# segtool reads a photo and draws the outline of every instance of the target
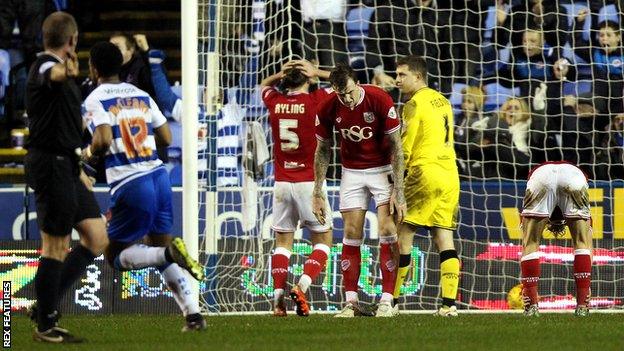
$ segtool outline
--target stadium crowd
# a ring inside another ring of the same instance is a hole
[[[594,179],[622,179],[624,172],[624,56],[621,31],[622,3],[616,0],[558,1],[531,0],[527,1],[373,0],[360,1],[334,0],[319,1],[293,0],[290,7],[283,1],[267,1],[263,24],[259,26],[250,1],[226,0],[222,9],[220,80],[225,107],[235,102],[242,108],[243,119],[265,118],[266,114],[259,97],[259,80],[277,72],[290,57],[303,57],[325,69],[346,61],[357,71],[360,82],[378,85],[390,92],[397,102],[402,100],[394,79],[395,59],[410,54],[422,55],[428,59],[429,84],[451,99],[455,112],[455,144],[462,178],[525,179],[531,166],[543,161],[564,159],[577,164]],[[37,31],[45,14],[57,9],[84,11],[88,7],[62,1],[14,1],[0,3],[0,147],[11,147],[11,130],[25,126],[23,95],[26,70],[41,48],[40,37]],[[121,78],[135,84],[152,95],[167,117],[181,121],[179,98],[172,89],[163,64],[164,52],[150,48],[145,36],[119,32],[109,39],[121,49],[124,59]],[[84,97],[92,88],[87,77],[81,77]],[[96,19],[78,24],[97,29]],[[240,148],[227,148],[232,154],[240,153]],[[98,17],[88,10],[83,18]],[[161,157],[167,161],[167,152],[161,152]]]
[[[395,86],[395,59],[410,54],[422,55],[428,59],[429,84],[449,97],[456,113],[456,149],[460,156],[459,165],[463,178],[525,179],[531,166],[547,160],[566,160],[578,164],[595,179],[621,179],[624,172],[622,155],[623,87],[621,21],[621,4],[615,1],[424,1],[381,0],[354,3],[339,0],[323,2],[315,7],[305,0],[300,0],[300,11],[289,14],[276,3],[267,14],[266,29],[267,36],[263,41],[242,40],[239,48],[227,45],[222,65],[227,68],[223,81],[247,90],[249,67],[245,60],[237,61],[231,57],[249,57],[249,50],[258,50],[261,54],[256,65],[261,75],[274,73],[290,55],[301,56],[327,68],[346,60],[357,70],[360,82],[378,85],[389,91],[398,102],[403,100]],[[253,28],[237,28],[227,34],[240,39],[253,38]],[[284,45],[288,31],[300,37],[290,45]],[[287,15],[293,18],[290,28],[282,25]],[[347,9],[343,12],[327,11],[341,6]]]

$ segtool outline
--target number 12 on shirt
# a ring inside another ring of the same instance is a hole
[[[148,135],[148,128],[143,117],[132,117],[130,118],[121,118],[119,121],[119,125],[121,136],[123,142],[126,155],[128,159],[139,157],[150,157],[154,151],[149,147],[144,147],[143,144],[146,140]]]

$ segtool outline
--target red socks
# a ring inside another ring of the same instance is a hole
[[[521,257],[521,280],[523,287],[522,295],[528,299],[530,305],[537,304],[539,300],[538,295],[538,284],[540,276],[540,264],[539,260],[540,252],[535,252]]]
[[[330,250],[328,246],[323,244],[316,244],[312,252],[308,258],[305,262],[304,267],[304,274],[309,276],[313,282],[316,278],[324,268],[328,257],[329,251]]]
[[[384,237],[380,238],[380,265],[382,276],[382,292],[390,294],[393,294],[395,286],[397,274],[397,263],[394,258],[393,252],[398,252],[397,236],[393,236],[391,237]]]
[[[274,289],[285,289],[288,275],[288,270],[289,260],[291,253],[290,251],[282,247],[278,247],[274,250],[274,254],[272,256],[272,266],[271,273],[273,280],[273,285]]]
[[[588,305],[590,296],[591,274],[592,265],[591,250],[587,249],[575,249],[574,264],[574,275],[576,286],[576,297],[577,305]]]
[[[361,258],[361,253],[360,248],[362,241],[355,239],[344,239],[343,242],[341,258],[341,269],[343,277],[343,288],[345,293],[354,292],[357,294],[358,288],[358,282],[360,274]]]

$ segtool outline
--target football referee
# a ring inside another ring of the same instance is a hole
[[[92,184],[80,167],[79,149],[82,143],[83,124],[81,114],[81,99],[79,90],[74,80],[79,71],[77,57],[75,51],[78,35],[75,19],[65,12],[54,12],[43,21],[42,32],[45,51],[38,56],[29,72],[26,93],[26,105],[29,121],[30,137],[26,146],[28,150],[25,160],[26,181],[35,192],[38,225],[41,233],[42,247],[38,269],[35,277],[36,305],[31,311],[36,319],[37,326],[33,336],[35,340],[52,343],[71,343],[84,341],[58,326],[58,303],[62,295],[108,245],[105,224],[92,191]],[[80,244],[67,255],[72,227],[80,233]]]

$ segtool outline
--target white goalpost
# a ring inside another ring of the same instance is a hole
[[[183,184],[183,238],[191,256],[197,259],[199,255],[199,225],[199,198],[198,193],[199,189],[198,174],[198,143],[197,134],[199,121],[195,118],[184,118],[182,125],[183,140],[182,151],[182,161],[184,166],[182,170]],[[182,14],[182,82],[183,110],[184,116],[197,116],[199,103],[197,94],[198,78],[198,57],[197,53],[198,31],[198,5],[197,0],[182,0],[181,10]],[[195,285],[193,290],[199,296],[199,287],[196,281],[191,279],[191,284]]]

